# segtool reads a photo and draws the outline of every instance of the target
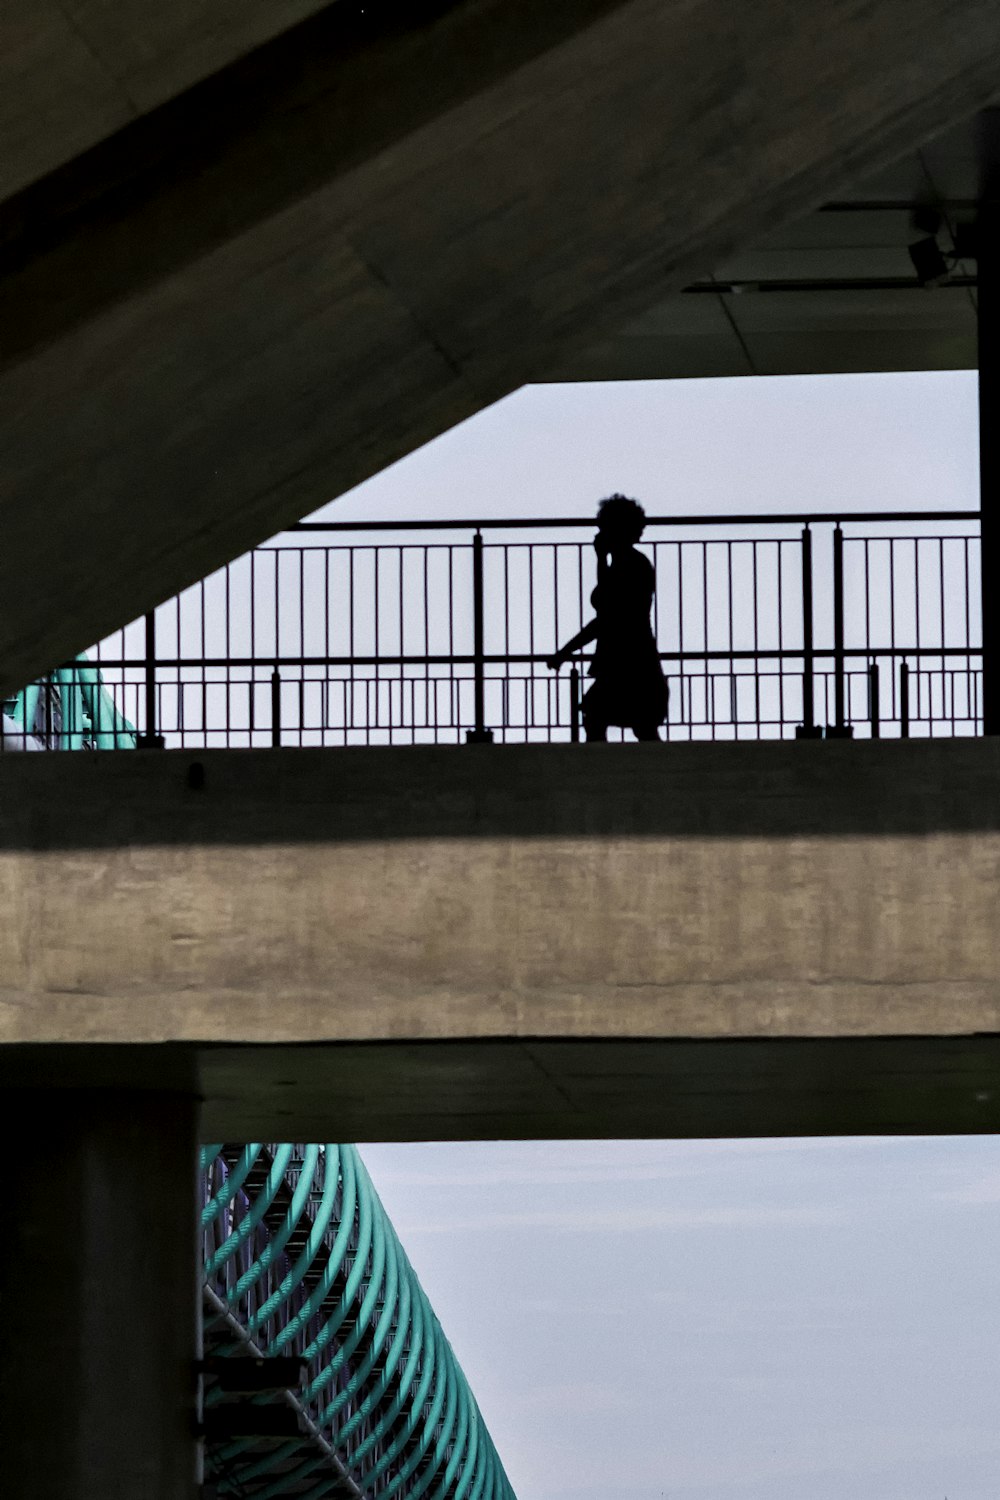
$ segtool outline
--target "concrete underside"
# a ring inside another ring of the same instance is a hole
[[[712,275],[666,297],[583,352],[573,350],[560,374],[567,379],[649,379],[961,369],[977,367],[976,261],[968,259],[957,262],[958,278],[931,290],[918,285],[908,249],[923,233],[914,222],[919,204],[937,203],[947,207],[941,246],[948,250],[955,228],[975,221],[985,130],[994,110],[966,120],[871,176],[861,177],[820,209],[774,229],[713,265]]]
[[[190,754],[0,756],[0,890],[8,919],[0,932],[0,1074],[7,1083],[195,1088],[206,1097],[205,1131],[216,1138],[320,1138],[746,1134],[1000,1129],[1000,743],[945,742],[201,752],[204,787],[189,786]]]
[[[1,109],[11,194],[0,205],[0,463],[5,479],[0,511],[0,690],[23,683],[524,382],[560,373],[689,281],[990,100],[999,85],[993,0],[832,0],[818,8],[787,0],[735,7],[730,0],[475,0],[384,3],[284,4],[271,29],[214,0],[187,21],[170,5],[143,39],[135,0],[38,6],[17,0],[5,22],[13,59]],[[39,587],[39,517],[45,517],[44,588]]]

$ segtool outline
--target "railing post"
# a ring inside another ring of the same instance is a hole
[[[474,728],[466,733],[466,743],[493,743],[493,732],[485,727],[485,670],[484,647],[484,581],[483,558],[484,546],[481,532],[477,530],[473,539],[472,552],[473,560],[474,688]]]
[[[844,593],[843,558],[844,536],[839,523],[833,532],[833,600],[834,622],[834,680],[835,724],[827,727],[827,738],[853,738],[853,729],[846,721],[846,693],[844,632]]]
[[[910,671],[908,663],[904,661],[900,667],[900,711],[901,737],[907,739],[910,735]]]
[[[158,733],[157,719],[158,715],[156,672],[156,625],[155,610],[145,613],[144,694],[145,710],[145,732],[137,736],[136,743],[138,748],[164,749],[164,737]]]
[[[579,743],[580,739],[580,675],[579,668],[574,664],[571,669],[569,677],[570,689],[570,738],[572,743]]]
[[[281,744],[281,677],[276,665],[271,676],[271,740],[272,748],[280,748]]]
[[[814,676],[815,662],[813,632],[813,584],[812,561],[812,535],[808,524],[802,532],[801,550],[802,564],[803,661],[803,723],[796,728],[796,739],[822,738],[822,730],[815,722],[815,691]]]
[[[880,738],[880,671],[877,662],[872,662],[869,667],[869,713],[871,738],[876,739]]]

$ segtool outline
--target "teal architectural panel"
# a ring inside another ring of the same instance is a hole
[[[203,1149],[202,1178],[206,1378],[203,1396],[207,1493],[213,1497],[377,1497],[381,1500],[515,1500],[512,1488],[463,1373],[353,1144],[282,1144],[214,1145]],[[274,1384],[254,1391],[235,1391],[229,1360],[251,1367],[250,1386],[275,1370]]]

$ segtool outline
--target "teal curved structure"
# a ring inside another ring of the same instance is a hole
[[[102,679],[99,668],[82,653],[76,660],[23,689],[12,698],[3,702],[0,724],[0,746],[11,749],[112,749],[135,748],[137,732],[122,714]]]
[[[514,1494],[464,1374],[391,1224],[356,1148],[348,1144],[211,1145],[203,1151],[202,1180],[206,1367],[218,1374],[227,1359],[250,1358],[285,1369],[290,1355],[298,1367],[298,1383],[242,1398],[209,1376],[204,1394],[207,1495],[304,1498],[377,1496],[381,1500],[514,1500]]]

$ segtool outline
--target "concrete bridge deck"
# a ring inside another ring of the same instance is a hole
[[[204,1126],[215,1138],[314,1138],[760,1134],[1000,1129],[1000,745],[991,740],[666,746],[421,748],[0,757],[0,889],[7,918],[0,932],[0,1076],[7,1084],[195,1089],[205,1095]]]

